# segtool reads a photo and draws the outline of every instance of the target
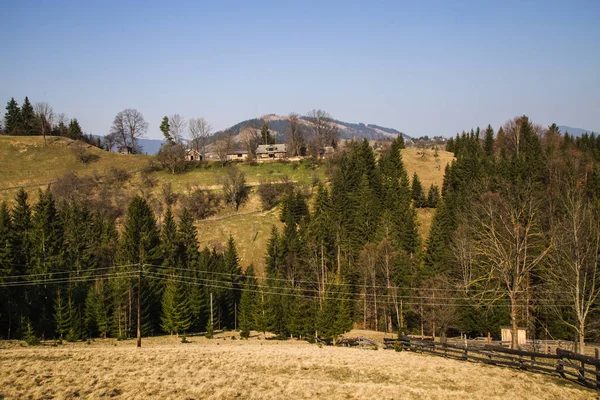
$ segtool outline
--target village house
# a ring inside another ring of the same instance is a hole
[[[246,161],[248,157],[248,152],[246,151],[231,151],[227,153],[227,160],[230,161]]]
[[[188,161],[201,161],[204,159],[203,158],[199,151],[198,151],[194,149],[187,149],[185,155],[185,160]]]
[[[256,152],[257,160],[282,159],[287,158],[286,144],[274,144],[272,145],[258,145]]]

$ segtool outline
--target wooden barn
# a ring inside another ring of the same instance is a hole
[[[248,156],[248,152],[246,151],[231,151],[227,153],[227,160],[230,161],[243,161],[247,160]]]
[[[502,342],[506,342],[511,343],[512,341],[512,331],[511,327],[507,326],[503,326],[502,328],[501,326],[501,338]],[[527,341],[527,330],[526,328],[518,327],[518,344],[521,345],[525,345]]]
[[[286,144],[274,144],[272,145],[259,145],[256,151],[257,159],[260,160],[279,159],[283,159],[287,158]]]
[[[202,155],[197,150],[193,149],[187,149],[185,155],[185,160],[188,161],[202,161],[203,159]]]

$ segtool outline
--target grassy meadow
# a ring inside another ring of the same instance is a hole
[[[272,399],[295,398],[344,399],[496,399],[517,398],[540,399],[596,399],[596,392],[553,377],[475,363],[470,363],[414,353],[326,346],[321,348],[316,345],[294,340],[282,341],[261,339],[255,332],[249,340],[240,340],[237,332],[218,333],[214,339],[194,336],[185,344],[175,337],[160,337],[144,339],[142,348],[136,349],[134,340],[118,341],[111,339],[94,341],[90,344],[72,343],[56,346],[21,347],[18,342],[0,342],[0,398],[13,399],[61,398],[186,399]]]

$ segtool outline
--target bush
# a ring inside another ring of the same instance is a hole
[[[197,189],[181,199],[181,205],[186,208],[195,220],[199,220],[204,219],[215,213],[219,202],[219,197],[210,192],[199,189]]]
[[[112,184],[116,183],[120,183],[121,184],[127,182],[131,177],[131,175],[127,170],[114,167],[112,167],[109,171],[108,178],[108,182]]]
[[[274,207],[279,203],[283,195],[290,193],[293,189],[293,184],[290,180],[285,177],[280,182],[276,183],[269,181],[261,181],[258,187],[257,191],[259,195],[263,209],[266,210],[272,209]]]
[[[84,201],[89,200],[92,196],[92,191],[96,188],[96,183],[92,177],[78,177],[74,172],[68,172],[51,185],[51,191],[56,200],[69,202],[74,201]]]
[[[228,170],[222,184],[222,189],[226,203],[230,203],[235,207],[236,211],[238,210],[240,205],[247,200],[249,193],[249,187],[246,185],[245,174],[236,167],[232,165]]]
[[[98,160],[99,156],[89,152],[87,148],[91,146],[81,141],[75,141],[71,147],[73,154],[76,156],[77,160],[84,164],[94,161]]]

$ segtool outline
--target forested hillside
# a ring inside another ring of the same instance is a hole
[[[447,144],[457,159],[446,167],[441,189],[422,187],[418,175],[409,176],[401,155],[402,139],[398,138],[377,157],[366,141],[350,143],[330,164],[327,180],[318,183],[312,196],[299,189],[286,190],[278,210],[281,229],[273,228],[267,245],[264,271],[240,264],[235,237],[230,237],[224,249],[198,248],[198,231],[186,207],[174,214],[168,207],[159,221],[145,197],[133,196],[119,228],[114,215],[75,199],[58,204],[50,191],[42,191],[34,202],[21,190],[13,206],[2,205],[0,216],[3,311],[0,326],[3,337],[67,337],[71,339],[98,336],[134,336],[139,284],[143,334],[194,332],[239,327],[246,336],[250,330],[269,331],[285,337],[334,339],[354,325],[370,329],[440,335],[466,333],[472,336],[499,335],[499,325],[526,326],[533,338],[591,339],[598,306],[599,182],[597,164],[600,157],[600,142],[596,136],[562,136],[554,125],[545,129],[520,116],[506,123],[496,134],[491,127],[459,135]],[[418,232],[417,208],[436,206],[428,239],[424,244]]]

